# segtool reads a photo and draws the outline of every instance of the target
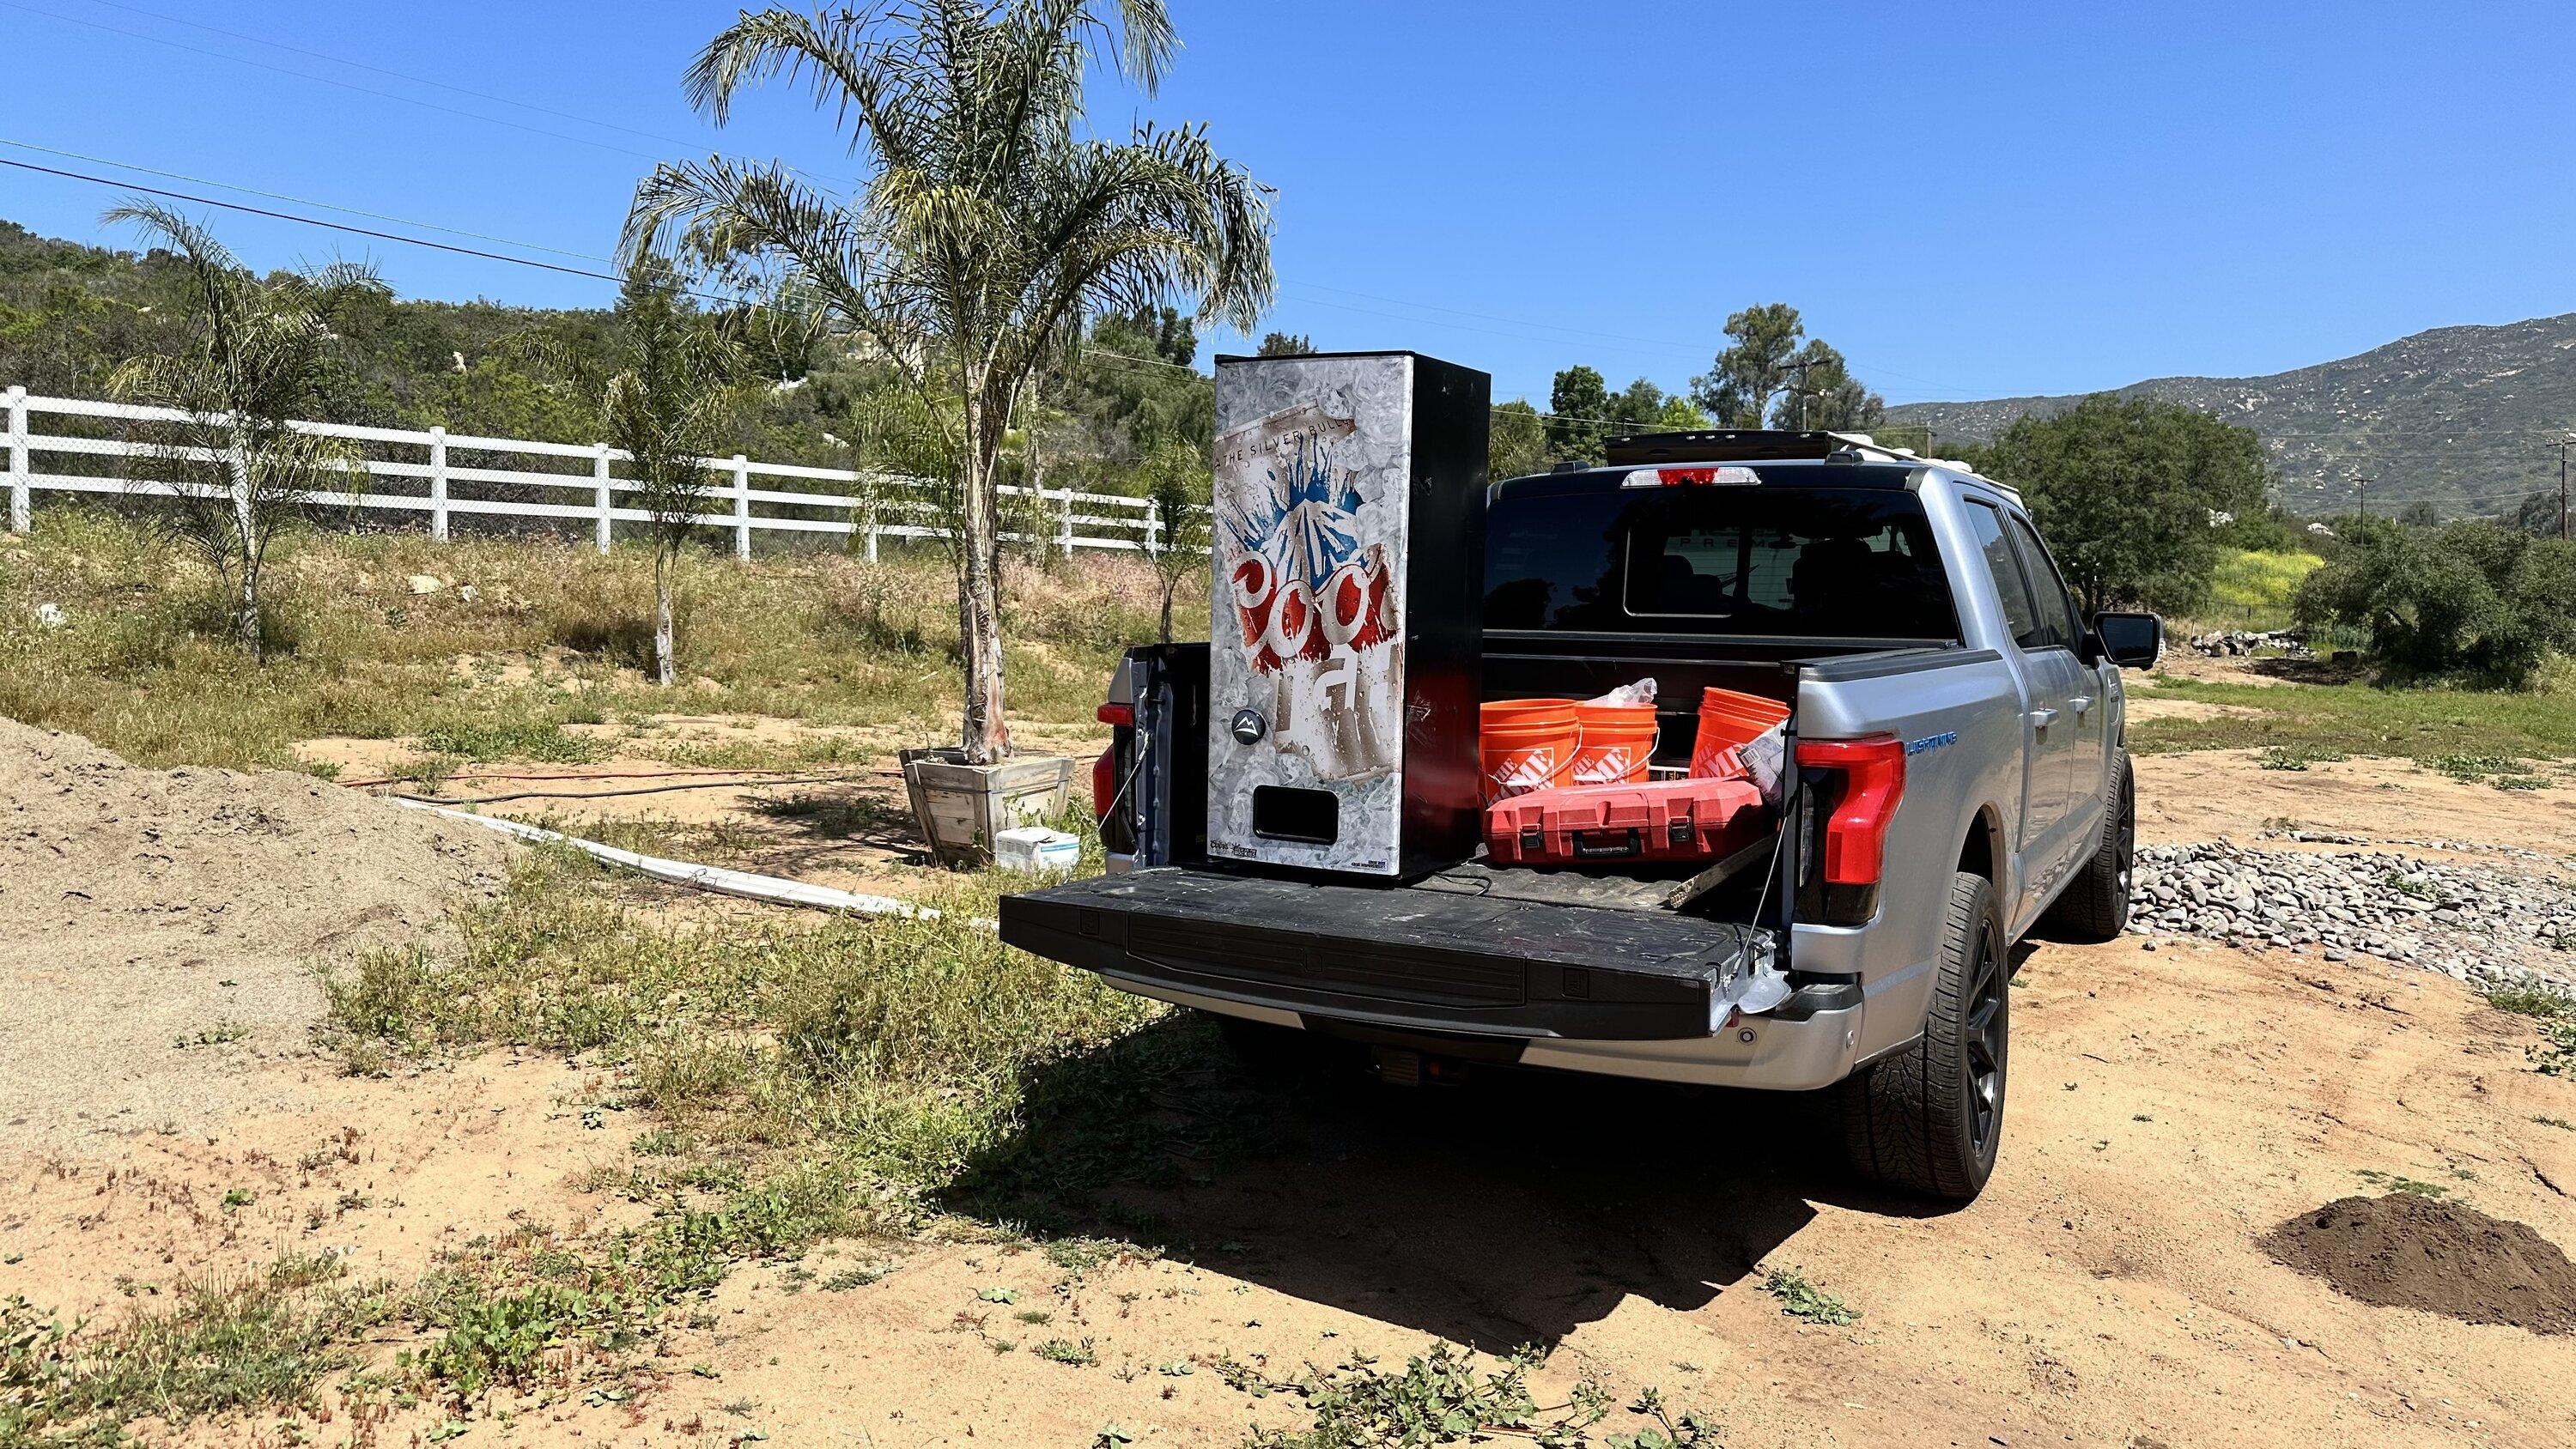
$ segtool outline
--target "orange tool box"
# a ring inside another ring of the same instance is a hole
[[[1759,788],[1746,779],[1683,778],[1657,781],[1541,789],[1496,801],[1485,810],[1487,853],[1496,864],[1567,865],[1616,860],[1717,860],[1761,840],[1769,828]]]

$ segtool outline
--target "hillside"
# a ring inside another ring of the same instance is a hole
[[[616,353],[619,323],[608,309],[536,309],[498,303],[384,299],[360,302],[334,322],[341,342],[326,420],[577,443],[592,441],[594,426],[582,401],[529,369],[510,343],[541,336],[595,366]],[[130,252],[47,238],[0,219],[0,388],[21,384],[35,394],[105,397],[111,373],[127,357],[183,346],[188,299],[178,262],[166,251]],[[1190,320],[1169,309],[1095,319],[1090,349],[1048,384],[1040,436],[1049,485],[1133,492],[1132,465],[1165,436],[1206,440],[1213,425],[1212,381],[1191,369],[1199,347]],[[783,342],[767,329],[750,328],[748,344],[763,372],[780,380],[761,407],[738,423],[732,447],[767,462],[849,467],[860,402],[892,379],[870,349],[845,346],[829,334]],[[1022,466],[1016,443],[1006,466]]]
[[[2372,507],[2428,500],[2447,514],[2509,511],[2527,491],[2557,488],[2560,433],[2576,423],[2576,313],[2495,326],[2456,326],[2421,332],[2352,357],[2267,376],[2247,378],[2169,377],[2143,381],[2118,390],[2120,396],[2151,396],[2200,408],[2251,428],[2264,438],[2283,477],[2282,501],[2304,512],[2346,511],[2358,496],[2351,477],[2366,474]],[[2070,395],[1909,404],[1889,408],[1890,420],[1931,425],[1942,440],[1982,442],[2026,412],[2053,413],[2077,400]]]

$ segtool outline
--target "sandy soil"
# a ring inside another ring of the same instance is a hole
[[[714,1330],[677,1330],[653,1364],[666,1375],[625,1406],[562,1404],[517,1419],[513,1443],[701,1445],[755,1427],[788,1444],[1085,1444],[1110,1421],[1155,1444],[1231,1444],[1249,1423],[1297,1423],[1290,1399],[1255,1400],[1223,1385],[1211,1361],[1227,1355],[1281,1376],[1363,1352],[1394,1363],[1441,1338],[1491,1349],[1555,1342],[1543,1386],[1594,1374],[1624,1395],[1648,1384],[1728,1425],[1728,1444],[2564,1444],[2576,1430],[2576,1339],[2366,1305],[2269,1259],[2257,1240],[2289,1217],[2365,1187],[2365,1170],[2427,1180],[2559,1244],[2576,1242],[2576,1133],[2533,1120],[2576,1113],[2576,1087],[2525,1068],[2526,1023],[2494,1013],[2447,979],[2365,963],[2128,943],[2033,952],[2016,991],[2015,1093],[2005,1159],[1985,1198],[1961,1212],[1932,1212],[1852,1186],[1817,1149],[1825,1125],[1799,1101],[1527,1077],[1409,1095],[1360,1084],[1254,1104],[1274,1148],[1131,1204],[1163,1222],[1176,1256],[1068,1273],[1039,1253],[993,1243],[850,1244],[740,1273],[716,1295]],[[576,1190],[595,1163],[616,1161],[625,1131],[585,1132],[571,1104],[598,1088],[556,1064],[496,1058],[396,1083],[304,1076],[307,1106],[204,1140],[147,1138],[24,1172],[0,1220],[0,1291],[113,1307],[117,1274],[160,1285],[190,1267],[261,1262],[281,1246],[353,1243],[371,1269],[417,1272],[433,1249],[517,1219],[575,1229],[608,1220],[615,1202]],[[1758,1289],[1767,1269],[1792,1265],[1865,1315],[1845,1329],[1802,1326]],[[1032,1351],[1052,1337],[1089,1343],[1095,1366],[1051,1364]],[[817,1286],[845,1268],[893,1262],[884,1281],[842,1292]],[[229,1186],[259,1193],[238,1216],[212,1210]],[[208,1425],[187,1442],[242,1442]],[[349,1190],[377,1205],[341,1212]]]
[[[2004,1159],[1986,1196],[1964,1211],[1935,1211],[1855,1187],[1833,1167],[1815,1102],[1528,1076],[1411,1093],[1360,1084],[1266,1095],[1238,1108],[1237,1136],[1264,1145],[1125,1204],[1158,1223],[1172,1255],[1071,1272],[1003,1242],[837,1243],[799,1264],[748,1268],[718,1292],[712,1329],[675,1329],[631,1403],[554,1405],[516,1419],[510,1443],[709,1446],[756,1429],[782,1445],[1085,1445],[1112,1421],[1149,1444],[1231,1445],[1250,1423],[1300,1424],[1292,1397],[1252,1398],[1224,1385],[1211,1361],[1230,1356],[1281,1376],[1367,1352],[1392,1367],[1440,1339],[1492,1349],[1554,1343],[1543,1390],[1596,1374],[1624,1397],[1647,1384],[1726,1425],[1728,1445],[2555,1445],[2576,1440],[2576,1338],[2361,1303],[2271,1259],[2259,1240],[2294,1215],[2374,1187],[2364,1172],[2416,1178],[2563,1247],[2576,1244],[2576,1135],[2576,1082],[2529,1070],[2530,1029],[2442,977],[2378,963],[2135,941],[2030,950],[2015,988],[2014,1087]],[[261,1064],[270,1110],[195,1134],[92,1141],[44,1155],[1,1151],[0,1294],[113,1308],[117,1274],[158,1282],[198,1267],[259,1262],[285,1244],[350,1242],[395,1276],[421,1271],[436,1243],[513,1218],[570,1229],[615,1221],[615,1200],[577,1189],[642,1123],[585,1129],[574,1106],[600,1089],[556,1062],[493,1057],[422,1077],[356,1082],[304,1061]],[[2507,794],[2384,763],[2262,773],[2241,753],[2142,759],[2139,792],[2149,839],[2252,838],[2270,816],[2380,840],[2449,837],[2563,850],[2576,836],[2559,793]],[[1759,1289],[1767,1270],[1794,1265],[1865,1315],[1842,1329],[1802,1325]],[[1047,1338],[1090,1343],[1091,1367],[1046,1362],[1033,1351]],[[882,1282],[827,1292],[835,1272],[890,1262]],[[249,1443],[244,1426],[203,1426],[188,1443]],[[1221,1110],[1186,1081],[1169,1098],[1174,1111]],[[230,1216],[211,1207],[238,1184],[258,1197]],[[402,1418],[385,1444],[435,1422]],[[378,1205],[341,1212],[351,1190]]]
[[[2141,839],[2155,844],[2230,838],[2248,844],[2266,829],[2300,828],[2354,835],[2375,843],[2441,840],[2504,844],[2561,855],[2576,853],[2576,789],[2564,784],[2544,791],[2504,792],[2486,784],[2463,782],[2403,760],[2371,758],[2312,764],[2304,771],[2261,770],[2255,766],[2256,751],[2207,751],[2133,757]]]
[[[484,830],[439,822],[296,774],[137,768],[81,739],[0,720],[0,996],[0,1142],[59,1141],[96,1131],[190,1130],[252,1105],[275,1105],[249,1067],[264,1057],[304,1055],[321,1003],[312,965],[435,934],[455,897],[498,887],[506,850]]]
[[[917,730],[823,726],[756,715],[658,716],[642,723],[643,739],[631,741],[622,727],[568,725],[567,730],[616,741],[617,752],[597,762],[573,765],[510,763],[465,766],[439,786],[439,798],[492,800],[479,810],[581,833],[590,821],[649,822],[723,830],[700,854],[712,862],[848,890],[908,897],[936,885],[904,789],[896,752],[921,742]],[[406,740],[323,738],[298,743],[299,758],[338,767],[340,780],[362,789],[411,789],[387,776],[422,753]],[[786,751],[836,749],[844,758],[794,770],[738,771],[680,765],[646,751],[730,746]],[[1075,758],[1074,797],[1088,799],[1088,761],[1107,744],[1105,726],[1020,723],[1012,728],[1018,748]]]

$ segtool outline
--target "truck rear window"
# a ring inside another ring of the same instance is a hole
[[[1731,634],[1755,636],[1946,640],[1957,637],[1956,614],[1928,520],[1916,494],[1891,488],[1678,486],[1645,490],[1599,489],[1499,497],[1487,516],[1487,629]]]

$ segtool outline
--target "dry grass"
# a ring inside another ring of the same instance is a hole
[[[552,749],[562,726],[668,713],[760,714],[836,725],[903,725],[944,736],[956,707],[954,590],[944,560],[932,553],[873,565],[840,554],[756,560],[744,566],[710,555],[693,558],[684,576],[680,639],[683,684],[662,690],[642,682],[652,640],[649,557],[623,548],[607,556],[559,539],[430,541],[420,534],[300,534],[271,559],[274,662],[254,667],[228,641],[214,578],[191,557],[114,511],[55,505],[39,512],[32,537],[0,543],[0,714],[83,734],[140,763],[290,767],[292,742],[327,735],[386,738],[427,734],[480,747],[441,752],[474,756],[522,735]],[[1005,615],[1011,712],[1034,721],[1077,721],[1091,714],[1120,648],[1154,636],[1156,593],[1142,560],[1086,555],[1073,564],[1012,566]],[[64,611],[60,628],[38,621],[44,603]],[[437,578],[435,592],[413,593],[413,576]]]

